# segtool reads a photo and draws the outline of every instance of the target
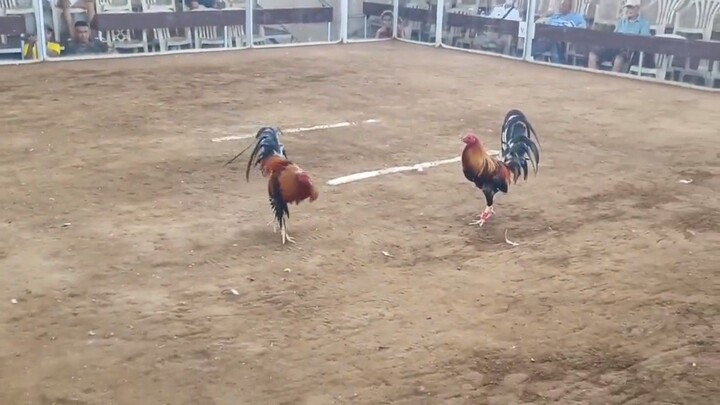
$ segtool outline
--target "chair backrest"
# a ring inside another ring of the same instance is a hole
[[[202,26],[200,27],[196,27],[195,32],[196,35],[201,38],[206,39],[212,39],[217,38],[219,37],[217,27],[213,26]]]
[[[645,4],[641,5],[641,15],[649,21],[650,21],[651,27],[659,34],[664,34],[666,27],[671,26],[672,27],[676,12],[689,0],[652,0]]]
[[[676,17],[674,23],[673,32],[679,34],[692,34],[701,35],[703,40],[710,40],[712,35],[714,19],[720,12],[720,0],[691,0],[686,6],[676,12]]]
[[[574,0],[573,5],[573,12],[577,13],[581,15],[587,19],[588,13],[593,2],[593,0]]]
[[[0,0],[0,10],[33,10],[33,1],[31,0],[17,1],[19,0]],[[0,12],[0,16],[4,14],[3,12]]]
[[[132,12],[132,0],[96,0],[97,6],[97,12],[100,13],[129,12]]]
[[[175,1],[171,0],[141,0],[142,12],[151,12],[176,11],[176,6]]]
[[[623,0],[600,0],[595,7],[594,24],[615,25],[621,16]]]

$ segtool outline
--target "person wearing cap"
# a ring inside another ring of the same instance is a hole
[[[650,23],[639,15],[641,0],[626,0],[623,7],[624,13],[624,17],[617,21],[614,32],[629,35],[651,36]],[[626,49],[608,48],[595,48],[588,54],[588,67],[594,69],[599,69],[599,63],[612,61],[612,71],[616,72],[620,72],[624,70],[625,64],[632,56],[630,51]]]

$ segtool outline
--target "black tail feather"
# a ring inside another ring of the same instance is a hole
[[[527,161],[529,161],[535,174],[537,174],[540,158],[539,140],[532,126],[526,116],[520,110],[512,109],[506,115],[501,130],[501,158],[513,174],[513,182],[516,182],[521,175],[525,181],[527,179],[529,171]]]
[[[252,166],[257,167],[264,160],[271,156],[276,155],[287,157],[283,144],[280,141],[280,136],[282,133],[279,128],[273,127],[262,127],[257,133],[255,146],[249,158],[246,170],[246,180],[249,180],[249,174]]]
[[[247,146],[240,152],[227,162],[225,164],[223,167],[228,165],[232,163],[233,162],[244,153],[252,146],[254,142],[252,142]]]
[[[285,200],[283,199],[279,181],[277,177],[272,177],[270,180],[270,192],[269,199],[273,215],[279,227],[281,228],[285,227],[287,217],[288,220],[290,216],[289,210],[289,206]]]

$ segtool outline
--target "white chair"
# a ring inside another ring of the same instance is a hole
[[[97,13],[118,13],[132,12],[132,0],[95,0]]]
[[[689,4],[676,12],[676,17],[673,29],[674,34],[686,37],[700,37],[697,39],[708,41],[712,39],[713,24],[715,19],[720,13],[720,0],[691,0]],[[697,68],[692,68],[690,59],[686,57],[684,66],[678,67],[680,81],[684,81],[688,77],[698,77],[704,80],[706,86],[712,87],[718,76],[713,73],[717,70],[715,66],[718,62],[704,59],[699,61]]]
[[[449,31],[449,38],[446,40],[451,46],[472,48],[473,44],[473,40],[470,36],[470,30],[465,30],[463,33],[463,28],[457,27],[451,27]],[[452,9],[448,12],[452,13],[464,15],[469,15],[468,11],[461,9]]]
[[[201,49],[205,45],[209,45],[215,47],[224,47],[228,46],[223,27],[210,26],[194,27],[195,49]]]
[[[227,27],[228,33],[228,47],[241,47],[246,46],[245,41],[246,43],[246,37],[244,31],[244,26],[240,25],[231,26]]]
[[[411,39],[413,34],[417,34],[418,41],[422,40],[424,24],[419,21],[412,21],[407,23],[407,28],[410,34],[406,39]],[[429,10],[429,5],[422,5],[414,3],[409,3],[405,6],[409,8],[416,9]],[[434,33],[434,28],[432,32]]]
[[[595,7],[594,19],[593,26],[597,25],[612,26],[616,25],[622,14],[622,10],[623,0],[600,0]]]
[[[686,6],[676,12],[676,16],[673,28],[674,33],[682,35],[697,35],[701,36],[703,40],[711,40],[714,20],[717,15],[720,14],[720,0],[691,0]]]
[[[173,48],[192,47],[193,44],[192,35],[190,28],[185,28],[184,30],[185,36],[173,35],[168,28],[155,28],[153,31],[161,52],[167,51]],[[176,8],[174,0],[141,0],[142,12],[175,12]]]
[[[573,12],[581,15],[587,22],[587,18],[590,7],[592,4],[593,0],[576,0],[573,4]],[[577,52],[575,44],[571,43],[567,43],[566,50],[566,59],[571,59],[573,65],[577,65],[578,59],[584,59],[586,56],[581,53]]]
[[[35,11],[32,0],[29,1],[25,0],[0,0],[0,16],[7,15],[21,15],[25,17],[26,30],[28,26],[28,18],[31,22],[30,25],[34,27],[34,18],[33,18]],[[5,44],[7,43],[7,37],[3,35],[0,38],[0,43]]]
[[[631,65],[629,69],[629,73],[635,75],[648,76],[652,76],[660,80],[665,80],[667,76],[668,72],[672,72],[673,55],[655,54],[655,68],[650,68],[637,65]],[[654,37],[661,38],[673,38],[682,40],[686,40],[686,38],[682,36],[673,34],[658,34]]]
[[[161,12],[176,11],[176,6],[174,0],[141,0],[142,12]]]
[[[146,29],[142,31],[142,39],[137,39],[133,38],[131,30],[112,30],[110,31],[100,32],[99,36],[101,40],[105,37],[109,45],[116,49],[136,51],[141,50],[145,52],[149,52],[148,38]],[[124,13],[133,13],[132,0],[96,0],[96,12],[99,14]]]
[[[689,0],[648,0],[647,4],[641,3],[641,13],[651,24],[651,29],[657,34],[665,34],[667,27],[672,26],[675,18],[676,12]]]
[[[0,15],[34,15],[35,11],[32,0],[0,0]]]

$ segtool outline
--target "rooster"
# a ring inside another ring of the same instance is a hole
[[[510,182],[515,184],[521,175],[527,181],[528,173],[528,162],[529,160],[536,175],[540,156],[539,147],[539,140],[532,126],[526,117],[520,110],[512,109],[506,115],[501,130],[501,147],[499,159],[488,154],[488,150],[475,134],[469,133],[462,139],[466,145],[462,153],[461,161],[465,177],[484,193],[486,201],[486,207],[480,215],[479,219],[469,224],[482,226],[494,213],[493,205],[495,196],[499,191],[507,194]]]
[[[283,245],[287,242],[295,243],[295,239],[288,235],[287,230],[286,218],[289,219],[289,205],[293,203],[297,204],[309,198],[311,202],[316,200],[319,194],[308,173],[287,159],[287,155],[283,146],[279,139],[281,132],[278,128],[264,127],[259,130],[256,136],[255,146],[250,156],[246,171],[246,180],[249,181],[249,174],[252,166],[260,166],[260,171],[264,177],[268,177],[268,191],[270,203],[274,217],[268,225],[273,224],[275,229],[280,228]],[[226,165],[233,161],[249,148],[249,146],[233,158]]]

